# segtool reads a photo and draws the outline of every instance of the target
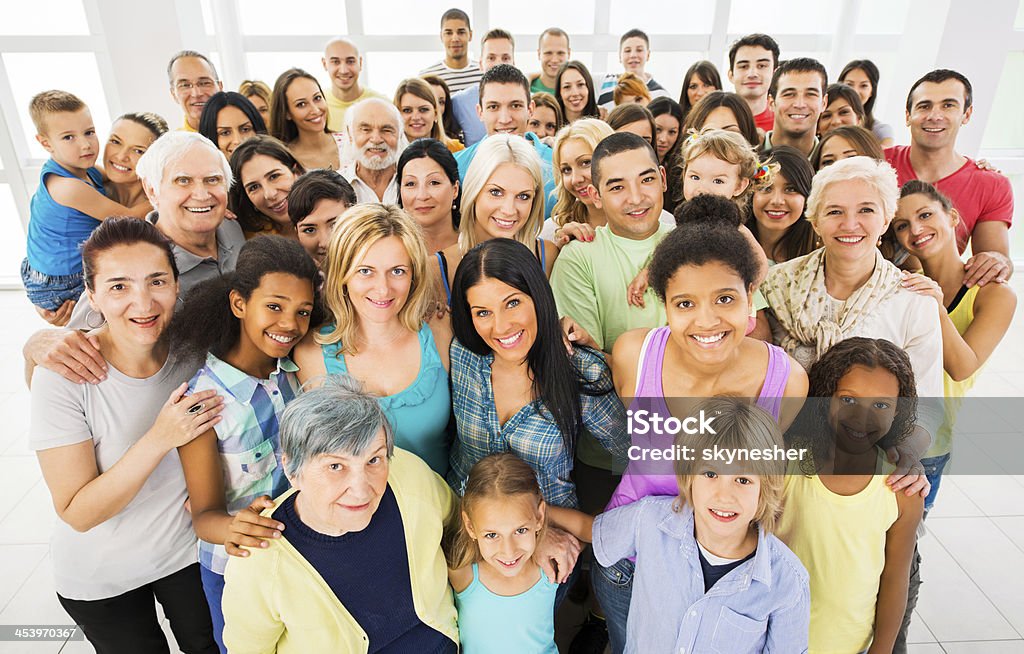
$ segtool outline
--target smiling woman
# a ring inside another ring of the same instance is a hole
[[[258,135],[242,143],[233,153],[230,162],[235,183],[230,192],[230,206],[248,238],[263,233],[273,233],[297,239],[295,227],[288,215],[288,196],[295,179],[306,172],[287,147],[275,138],[265,135]]]
[[[267,129],[264,120],[256,106],[241,94],[229,91],[230,92],[220,92],[211,97],[204,108],[198,131],[216,144],[226,157],[230,157],[233,151],[245,140],[257,134],[267,134]]]
[[[272,94],[272,101],[270,133],[289,147],[305,169],[328,168],[336,170],[340,167],[339,142],[328,128],[328,109],[324,94],[317,79],[303,69],[293,68],[281,74],[276,81]]]

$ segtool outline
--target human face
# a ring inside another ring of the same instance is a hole
[[[74,112],[60,112],[51,114],[45,118],[46,134],[37,135],[37,140],[56,162],[85,178],[87,168],[94,166],[100,151],[98,139],[91,115],[87,107]]]
[[[672,149],[679,138],[680,124],[678,120],[670,114],[665,113],[655,117],[656,132],[655,139],[656,151],[659,159],[662,163],[668,151]]]
[[[819,170],[842,159],[858,156],[862,154],[846,138],[839,136],[831,136],[821,145],[819,165]]]
[[[301,220],[296,225],[297,236],[300,243],[315,262],[321,268],[335,223],[339,216],[350,207],[343,201],[326,198],[318,201],[314,207],[313,212]]]
[[[690,490],[690,499],[693,506],[695,538],[708,549],[741,547],[748,538],[755,537],[750,525],[756,516],[761,490],[761,481],[759,475],[747,474],[727,474],[738,471],[723,467],[721,471],[714,465],[709,465],[693,478]]]
[[[706,153],[694,159],[686,164],[683,182],[683,197],[687,200],[692,199],[698,195],[703,194],[715,195],[731,199],[742,194],[749,185],[750,180],[741,178],[739,165],[719,159],[710,153]]]
[[[701,265],[683,265],[676,270],[666,285],[665,302],[667,320],[673,344],[691,359],[706,365],[726,365],[744,339],[752,306],[752,295],[737,272],[731,267],[719,261],[711,261]]]
[[[736,93],[746,101],[760,100],[766,98],[775,66],[773,53],[769,50],[760,46],[742,46],[737,50],[732,69],[728,73],[728,77],[734,85]]]
[[[382,324],[396,318],[408,299],[411,290],[413,269],[411,259],[401,239],[396,236],[388,236],[373,243],[355,265],[344,286],[356,313],[361,319],[374,324]]]
[[[646,79],[644,69],[650,56],[649,46],[645,40],[640,37],[630,37],[623,42],[620,46],[619,55],[619,59],[626,72],[631,72],[638,75],[642,79]]]
[[[352,122],[352,139],[357,152],[357,160],[360,165],[371,170],[383,170],[396,165],[398,156],[397,150],[400,127],[389,107],[382,103],[372,102],[359,108]]]
[[[650,237],[657,231],[663,204],[663,194],[666,188],[664,172],[645,149],[639,148],[619,153],[605,158],[600,165],[601,178],[595,190],[593,182],[590,191],[594,198],[594,205],[605,212],[609,227],[615,235],[636,240],[642,240]]]
[[[308,461],[296,477],[290,477],[289,481],[299,492],[296,496],[295,507],[303,523],[316,531],[331,536],[338,536],[353,532],[360,532],[368,526],[386,490],[389,470],[385,432],[381,429],[364,451],[357,454],[339,452],[319,455]]]
[[[362,59],[356,47],[352,44],[342,39],[331,43],[326,47],[322,64],[330,79],[331,83],[337,94],[343,96],[357,87],[362,66]]]
[[[557,132],[556,113],[549,107],[540,105],[536,105],[528,121],[528,130],[542,137],[554,136]]]
[[[222,83],[216,79],[216,74],[206,61],[198,57],[181,57],[175,61],[171,68],[171,97],[182,107],[187,123],[194,129],[198,129],[203,108],[211,96],[222,89]]]
[[[429,137],[437,117],[433,104],[411,93],[404,93],[400,99],[399,108],[403,118],[406,137],[410,142],[416,139]]]
[[[504,577],[513,578],[530,571],[529,563],[537,546],[539,532],[542,526],[545,507],[543,501],[535,505],[535,498],[526,494],[496,498],[479,498],[472,505],[472,519],[466,511],[461,512],[468,533],[475,540],[480,552],[480,559]]]
[[[626,132],[636,134],[653,146],[653,135],[651,132],[651,126],[649,120],[640,120],[625,125],[616,130],[618,132]]]
[[[766,232],[784,232],[798,220],[803,213],[806,200],[796,187],[787,180],[780,171],[774,176],[771,184],[761,188],[754,193],[752,200],[753,213],[759,229]]]
[[[431,87],[437,100],[439,112],[443,114],[445,110],[447,101],[443,87],[434,85],[431,85]]]
[[[565,71],[562,77],[559,93],[566,111],[567,122],[571,122],[583,114],[589,99],[589,90],[583,76],[579,71],[570,68]]]
[[[872,368],[854,364],[838,382],[836,390],[829,403],[829,422],[836,438],[837,448],[850,454],[863,454],[871,451],[875,444],[888,433],[895,418],[900,388],[897,377],[883,367]]]
[[[506,133],[523,135],[528,131],[527,122],[534,108],[533,104],[525,90],[521,85],[513,83],[489,83],[484,88],[483,96],[477,108],[478,114],[486,129],[487,134]]]
[[[144,346],[156,344],[171,319],[177,299],[178,287],[165,250],[149,243],[140,242],[129,245],[121,245],[110,248],[99,254],[95,263],[94,290],[88,291],[87,296],[93,310],[103,315],[110,335],[118,342]]]
[[[538,324],[534,302],[528,294],[497,279],[486,277],[467,290],[467,298],[474,327],[482,340],[493,351],[496,358],[510,364],[518,365],[526,361],[527,356],[537,337]]]
[[[956,243],[955,228],[959,221],[955,210],[947,212],[940,203],[924,194],[917,193],[901,198],[898,203],[896,216],[893,221],[893,230],[898,241],[911,255],[923,260],[950,247]]]
[[[720,129],[737,133],[742,133],[739,127],[737,118],[732,109],[728,107],[722,106],[716,108],[709,113],[701,129],[706,129],[711,128],[716,129]]]
[[[717,90],[713,85],[705,83],[699,74],[693,74],[687,86],[687,97],[692,108],[699,100],[712,91]]]
[[[482,70],[485,72],[497,65],[502,64],[514,65],[514,48],[512,42],[507,39],[498,38],[488,40],[482,45],[481,61]]]
[[[820,214],[813,226],[825,246],[827,257],[850,262],[874,261],[878,240],[888,227],[889,219],[884,216],[881,199],[877,191],[867,181],[857,179],[835,182],[826,188],[822,198]]]
[[[146,188],[146,192],[152,204],[159,212],[160,225],[170,225],[174,231],[197,236],[213,233],[223,220],[227,202],[227,184],[221,162],[223,155],[197,143],[189,148],[180,156],[165,166],[159,189]]]
[[[555,79],[560,68],[570,56],[570,50],[567,37],[546,33],[540,41],[538,52],[542,72],[545,77],[551,80]]]
[[[299,130],[310,132],[324,132],[327,118],[327,105],[319,86],[316,81],[303,77],[299,77],[294,79],[285,91],[289,116]]]
[[[260,114],[263,119],[265,124],[269,126],[270,120],[270,109],[267,103],[259,96],[254,94],[250,96],[246,96],[249,101],[251,102]]]
[[[562,186],[574,197],[589,207],[593,206],[591,170],[591,163],[593,150],[583,139],[573,138],[563,142],[560,151],[560,173]]]
[[[907,124],[910,128],[914,146],[929,150],[938,150],[954,147],[960,127],[969,122],[974,107],[965,109],[965,89],[962,83],[953,78],[940,83],[925,82],[919,85],[914,91],[911,98],[911,110],[907,114]]]
[[[103,160],[105,173],[112,182],[129,184],[137,182],[138,178],[135,171],[138,161],[155,139],[152,133],[147,128],[132,120],[118,120],[114,124],[104,150]]]
[[[863,70],[856,68],[848,72],[844,78],[840,82],[852,87],[857,93],[863,105],[867,104],[873,92],[873,88],[870,80]]]
[[[838,97],[829,103],[819,117],[817,129],[819,135],[823,135],[830,130],[843,125],[861,125],[860,118],[849,104],[845,98]]]
[[[467,48],[472,39],[472,33],[465,21],[458,19],[451,19],[443,22],[441,30],[441,39],[445,49],[447,58],[451,60],[461,60],[467,56]]]
[[[459,190],[459,181],[451,182],[441,166],[431,158],[426,156],[407,161],[403,170],[400,188],[403,208],[426,230],[443,223],[451,227],[452,221],[452,207]]]
[[[307,333],[313,306],[313,286],[311,280],[301,278],[289,273],[273,272],[264,274],[248,299],[243,298],[241,294],[234,290],[229,293],[229,300],[232,312],[240,322],[239,341],[233,350],[238,357],[256,367],[260,364],[287,356],[293,347]]]
[[[216,130],[218,147],[228,158],[241,142],[255,135],[255,130],[249,118],[238,107],[227,105],[217,113]]]
[[[775,117],[775,129],[791,135],[802,136],[815,129],[824,106],[824,99],[822,93],[822,78],[819,72],[812,71],[793,71],[780,75],[774,99],[769,97],[770,104],[773,108]]]
[[[479,242],[492,238],[513,238],[527,224],[538,192],[531,174],[513,163],[503,163],[496,168],[477,197],[475,206],[476,228]]]
[[[256,210],[276,223],[287,226],[291,225],[288,213],[288,196],[295,180],[295,174],[286,164],[270,156],[258,154],[241,166],[239,181]]]

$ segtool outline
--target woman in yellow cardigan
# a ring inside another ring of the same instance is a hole
[[[255,520],[266,527],[266,540],[251,539],[246,557],[232,557],[226,569],[223,608],[225,618],[224,641],[229,653],[297,652],[365,652],[391,646],[396,651],[456,653],[458,640],[456,614],[440,544],[444,525],[453,507],[452,493],[444,481],[416,456],[394,447],[392,431],[375,397],[361,392],[355,382],[346,377],[329,377],[324,385],[300,395],[284,410],[280,430],[282,465],[293,487]]]

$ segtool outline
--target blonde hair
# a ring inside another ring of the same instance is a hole
[[[264,82],[257,80],[243,80],[239,86],[238,92],[248,99],[254,96],[262,99],[269,109],[272,105],[272,92],[269,86]]]
[[[744,192],[732,198],[740,209],[741,216],[745,216],[750,198],[758,186],[771,183],[769,177],[758,180],[756,176],[761,168],[761,163],[756,152],[747,140],[740,133],[714,128],[704,128],[697,132],[692,131],[686,138],[680,150],[680,162],[682,170],[682,180],[685,181],[686,170],[690,162],[706,154],[710,154],[714,158],[739,166],[740,178],[751,180]]]
[[[681,432],[676,440],[676,445],[689,447],[701,454],[707,448],[738,450],[770,449],[776,447],[784,447],[783,439],[775,419],[764,410],[746,400],[737,398],[715,397],[703,401],[692,411],[693,415],[702,410],[705,414],[714,416],[714,432],[691,435]],[[765,533],[772,533],[782,510],[786,463],[779,459],[742,461],[742,472],[735,473],[757,476],[760,482],[760,492],[755,513],[751,523],[758,523]],[[681,498],[692,505],[692,486],[695,477],[704,473],[705,463],[699,455],[689,460],[683,459],[677,460],[675,466]]]
[[[461,501],[461,512],[470,517],[475,504],[482,500],[507,500],[511,498],[521,498],[530,502],[535,511],[539,511],[544,500],[534,470],[523,460],[513,453],[506,452],[488,455],[476,463],[470,471]],[[480,559],[479,547],[467,530],[464,519],[461,515],[452,520],[445,538],[444,549],[450,569],[460,569]],[[546,527],[542,524],[541,532]]]
[[[528,172],[532,178],[534,195],[530,216],[513,239],[532,248],[543,224],[545,201],[540,158],[532,144],[520,136],[508,134],[495,134],[482,141],[464,177],[459,243],[460,249],[464,252],[478,244],[476,233],[476,200],[496,169],[503,164],[512,164]]]
[[[630,72],[626,72],[619,76],[616,85],[613,90],[613,101],[615,105],[619,105],[626,96],[636,96],[644,98],[645,102],[650,102],[651,98],[650,94],[645,82],[635,74]]]
[[[857,156],[841,160],[822,169],[815,174],[812,181],[811,190],[806,202],[806,218],[815,225],[823,206],[825,193],[830,186],[837,183],[858,180],[866,182],[878,193],[883,214],[886,221],[891,221],[895,214],[899,195],[899,186],[895,170],[886,161],[879,161],[867,156]]]
[[[449,140],[442,125],[443,117],[432,88],[425,80],[417,77],[404,79],[398,84],[394,96],[394,105],[401,113],[401,99],[403,95],[410,94],[427,102],[432,106],[435,112],[435,118],[430,133],[430,137],[447,144]],[[404,117],[401,127],[404,132]]]
[[[564,186],[560,170],[562,162],[561,147],[570,140],[575,139],[584,142],[590,149],[591,153],[603,139],[615,132],[605,121],[592,118],[581,118],[560,130],[555,137],[552,160],[552,166],[555,179],[555,186],[557,201],[551,213],[552,219],[558,226],[564,226],[567,222],[587,223],[587,206],[568,191]]]
[[[329,243],[323,265],[325,276],[323,291],[324,302],[335,323],[335,330],[328,334],[315,334],[315,341],[321,344],[341,343],[340,354],[357,354],[355,339],[358,323],[358,316],[347,293],[347,284],[370,247],[382,239],[394,236],[401,240],[410,258],[412,267],[412,280],[408,298],[399,311],[398,318],[405,328],[415,332],[419,330],[434,286],[427,262],[427,250],[420,228],[408,214],[396,206],[373,203],[353,205],[339,217]]]
[[[86,104],[79,98],[71,93],[59,90],[52,90],[39,93],[30,100],[29,113],[38,134],[45,135],[47,127],[45,118],[57,113],[74,113],[87,108]]]

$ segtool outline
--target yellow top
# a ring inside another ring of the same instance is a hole
[[[187,120],[188,119],[183,119],[183,124],[178,130],[183,131],[195,133],[199,131],[191,127]]]
[[[863,490],[851,496],[838,495],[827,488],[817,475],[807,476],[794,467],[787,473],[784,492],[785,506],[775,534],[801,559],[810,576],[811,612],[808,650],[813,654],[846,654],[867,650],[872,640],[877,597],[885,561],[886,532],[898,517],[897,498],[887,485],[883,474],[875,474]],[[880,451],[878,471],[886,468]]]
[[[940,456],[950,452],[952,447],[953,431],[956,422],[956,418],[966,393],[973,387],[980,372],[980,368],[964,381],[954,381],[944,370],[943,375],[944,405],[944,420],[938,430],[933,444],[926,454],[925,458]],[[956,307],[948,316],[960,335],[965,333],[973,321],[974,317],[973,305],[980,287],[976,285],[968,290]]]
[[[364,88],[362,93],[359,97],[352,101],[343,101],[336,98],[333,93],[332,89],[328,88],[325,94],[325,99],[329,109],[328,120],[328,129],[332,132],[343,132],[344,128],[344,118],[346,110],[357,102],[369,98],[378,98],[387,99],[384,95],[368,88]]]

